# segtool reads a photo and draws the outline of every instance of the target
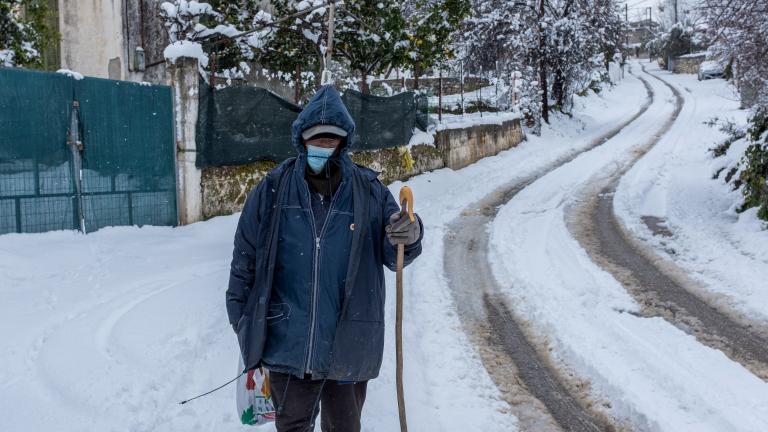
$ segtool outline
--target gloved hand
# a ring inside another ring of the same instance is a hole
[[[420,226],[418,217],[412,222],[407,213],[399,212],[392,214],[389,218],[389,223],[385,229],[389,242],[394,245],[403,244],[407,246],[416,242],[420,236]],[[415,212],[413,216],[417,216]]]

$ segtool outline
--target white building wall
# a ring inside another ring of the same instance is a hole
[[[116,79],[123,79],[126,68],[126,62],[123,38],[123,0],[59,0],[59,18],[61,39],[61,62],[62,68],[74,70],[87,76]]]

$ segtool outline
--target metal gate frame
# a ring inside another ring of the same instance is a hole
[[[84,233],[115,225],[178,225],[176,174],[176,148],[174,132],[174,112],[170,87],[94,78],[78,80],[53,73],[0,68],[0,81],[6,88],[0,92],[0,121],[0,233],[40,232],[58,229],[76,229]],[[57,93],[55,97],[46,98],[47,92]]]

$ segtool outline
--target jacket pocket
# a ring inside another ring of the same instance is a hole
[[[286,303],[271,303],[268,308],[266,319],[268,327],[285,320],[289,319],[291,314],[291,308],[290,304]]]

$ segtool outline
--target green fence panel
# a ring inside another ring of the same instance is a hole
[[[366,94],[352,90],[345,90],[342,96],[342,100],[349,111],[356,125],[354,150],[372,150],[404,145],[408,143],[413,133],[414,127],[419,127],[426,131],[426,124],[421,117],[419,109],[423,108],[413,92],[405,92],[389,97],[383,97]]]
[[[262,160],[270,160],[278,162],[295,155],[291,142],[291,126],[302,108],[264,89],[250,86],[238,86],[215,90],[201,82],[196,142],[198,154],[196,166],[200,168],[212,166],[240,165]],[[409,142],[414,126],[426,131],[427,123],[426,97],[414,97],[412,91],[391,97],[378,97],[347,90],[342,98],[357,126],[356,141],[351,150],[369,150],[403,145]]]
[[[79,103],[79,115],[84,146],[82,153],[83,177],[83,205],[86,231],[92,231],[109,225],[177,225],[172,98],[170,87],[94,78],[86,78],[75,82],[74,90],[75,98]]]
[[[198,153],[196,163],[197,167],[232,165],[241,165],[260,160],[281,161],[296,154],[291,144],[291,125],[301,111],[300,107],[285,100],[265,89],[251,86],[238,86],[215,90],[206,84],[200,83],[200,98],[196,140]]]
[[[78,225],[73,171],[67,144],[67,131],[69,127],[73,93],[73,79],[63,75],[16,69],[0,68],[0,234],[15,232],[40,232],[63,229],[76,229]]]
[[[0,234],[15,232],[41,232],[60,229],[83,229],[88,232],[110,225],[176,225],[177,221],[172,99],[170,87],[92,78],[77,80],[62,74],[15,69],[0,68]],[[69,141],[83,143],[83,149],[79,151]]]

